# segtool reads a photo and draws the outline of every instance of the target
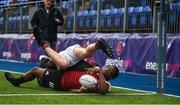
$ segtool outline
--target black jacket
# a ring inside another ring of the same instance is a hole
[[[44,7],[44,5],[36,11],[33,16],[31,22],[31,24],[33,28],[36,27],[40,27],[38,28],[42,29],[43,33],[43,38],[46,40],[52,41],[56,41],[57,39],[57,27],[58,25],[62,25],[64,24],[64,20],[62,15],[60,11],[53,6],[50,8],[49,13],[49,15],[46,11]],[[55,18],[55,17],[59,19],[61,21],[58,23],[56,22],[54,18]]]

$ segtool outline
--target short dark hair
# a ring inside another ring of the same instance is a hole
[[[119,73],[119,68],[118,70],[117,66],[114,66],[114,71],[115,69],[114,76],[113,74],[112,79],[114,79],[118,77]]]

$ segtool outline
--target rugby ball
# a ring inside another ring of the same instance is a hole
[[[96,78],[90,75],[82,75],[79,80],[79,81],[81,85],[82,86],[88,89],[91,88],[93,88],[97,86],[98,82]]]

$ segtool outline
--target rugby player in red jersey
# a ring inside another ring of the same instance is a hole
[[[26,73],[19,78],[15,78],[11,73],[7,72],[5,74],[6,79],[12,84],[17,87],[21,85],[22,83],[30,81],[36,78],[38,79],[38,81],[39,85],[43,87],[52,88],[56,90],[66,90],[74,92],[90,92],[104,94],[111,90],[111,86],[109,82],[106,81],[109,80],[113,79],[117,77],[119,73],[119,71],[116,66],[112,66],[108,65],[102,68],[102,71],[99,67],[94,68],[85,68],[85,70],[84,71],[76,70],[53,70],[49,68],[44,68],[36,67],[34,68],[30,71]],[[79,79],[83,74],[88,74],[93,76],[98,80],[98,84],[97,87],[91,89],[87,89],[81,86]]]
[[[6,79],[15,86],[19,86],[21,83],[33,80],[34,78],[38,78],[39,84],[44,87],[48,87],[53,88],[57,90],[70,90],[76,92],[97,92],[103,94],[107,93],[110,88],[110,84],[105,81],[108,80],[116,78],[119,73],[119,70],[114,66],[105,66],[102,70],[99,68],[86,68],[83,72],[78,69],[82,67],[74,67],[73,65],[79,64],[77,63],[93,54],[96,50],[96,49],[100,49],[107,54],[110,58],[114,58],[114,55],[112,49],[106,44],[105,40],[101,39],[98,40],[97,43],[91,44],[86,48],[83,48],[78,45],[76,45],[69,47],[64,51],[58,53],[51,49],[46,42],[42,39],[41,35],[37,34],[42,34],[40,30],[38,29],[34,29],[34,35],[38,43],[45,51],[51,59],[57,66],[61,68],[60,70],[49,68],[44,68],[36,67],[31,70],[21,77],[20,78],[16,78],[11,74],[7,71],[5,74]],[[86,89],[82,88],[79,82],[79,78],[85,74],[90,74],[94,76],[98,79],[98,84],[96,88],[94,89]]]

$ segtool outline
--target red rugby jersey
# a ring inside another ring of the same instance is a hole
[[[63,90],[76,89],[80,89],[81,85],[79,81],[79,78],[83,75],[88,73],[86,72],[90,72],[88,71],[67,71],[69,72],[65,72],[61,78],[60,83],[62,91]],[[93,90],[89,92],[98,92],[99,89],[97,88],[95,88],[90,90]],[[111,88],[109,84],[107,83],[106,82],[106,86],[109,90]],[[98,85],[100,83],[99,80],[100,79],[96,76],[93,77],[97,78],[98,82]]]
[[[80,82],[79,84],[79,79],[82,75],[86,74],[86,72],[76,71],[67,71],[69,72],[65,72],[63,76],[62,76],[60,81],[61,89],[65,90],[72,89],[79,89],[81,86]]]

